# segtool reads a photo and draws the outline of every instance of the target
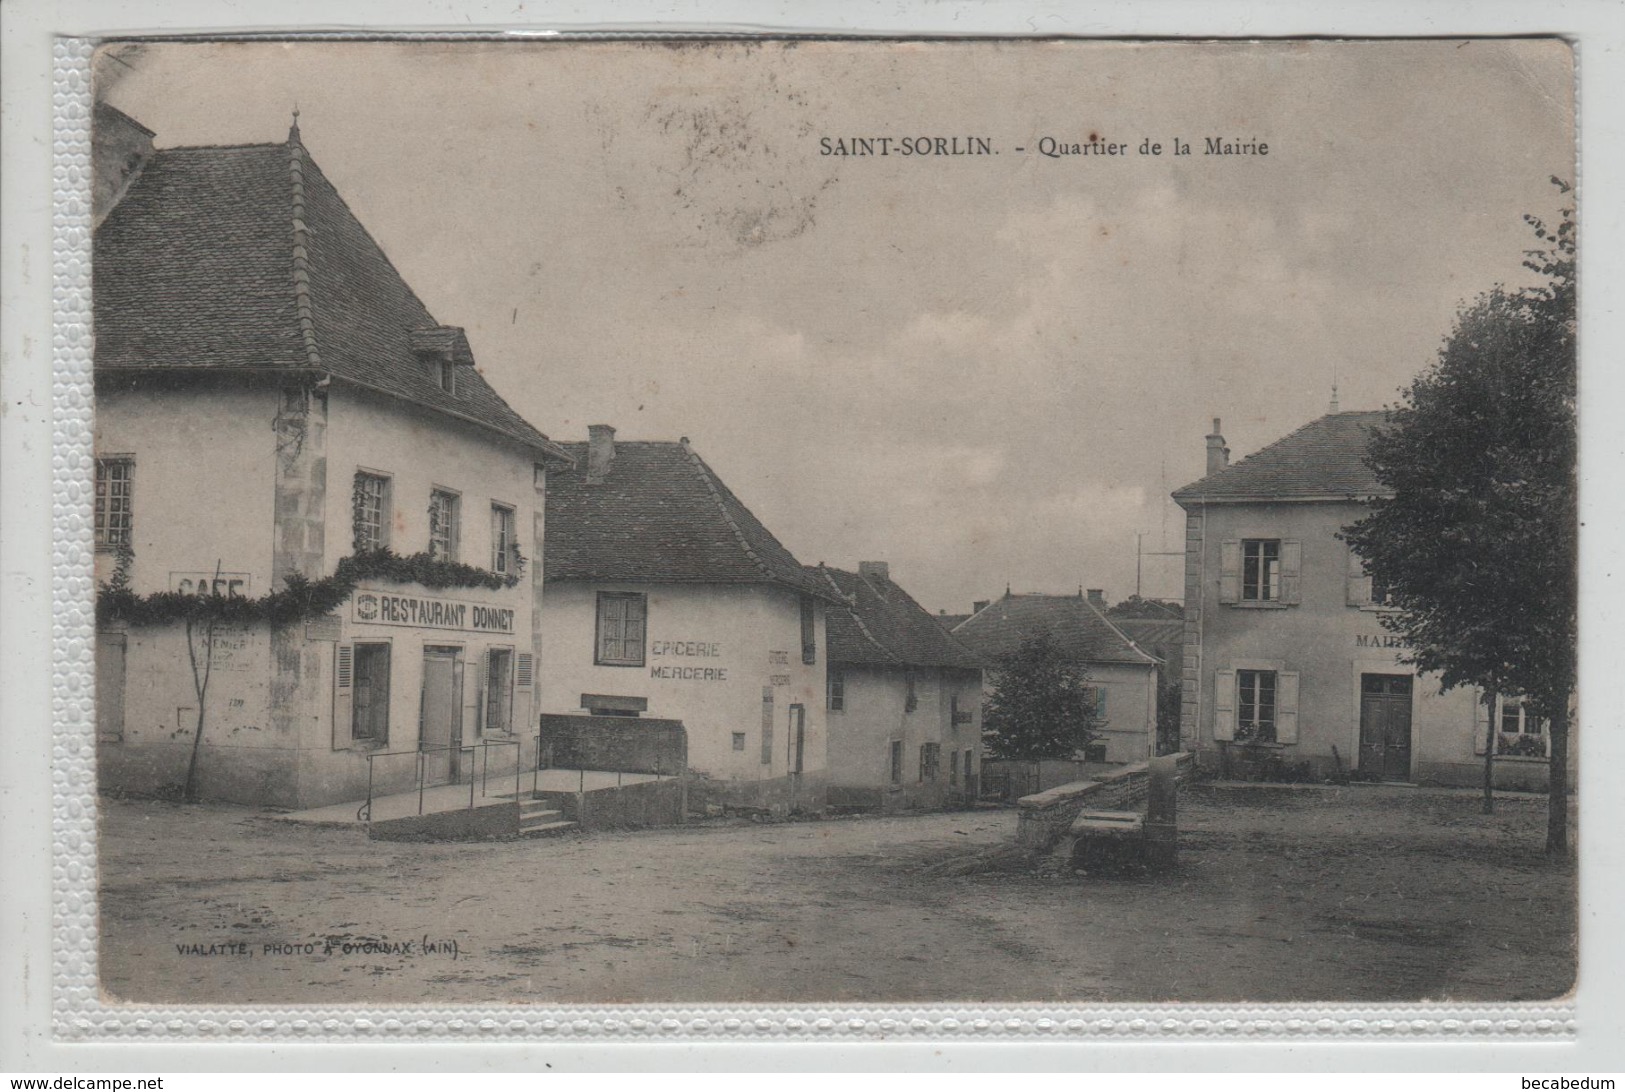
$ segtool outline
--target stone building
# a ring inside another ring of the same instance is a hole
[[[1333,412],[1238,462],[1230,463],[1218,419],[1207,439],[1207,476],[1172,493],[1187,517],[1184,679],[1181,742],[1207,765],[1240,774],[1267,765],[1307,768],[1317,775],[1351,771],[1380,780],[1473,785],[1481,782],[1488,727],[1481,693],[1466,687],[1442,693],[1437,681],[1402,662],[1406,646],[1380,624],[1385,597],[1362,561],[1338,536],[1341,529],[1362,517],[1383,488],[1363,462],[1370,430],[1384,421],[1382,412]],[[1504,788],[1544,789],[1547,743],[1542,724],[1513,697],[1497,703],[1495,779]]]
[[[1158,706],[1157,659],[1136,646],[1105,614],[1105,601],[1097,595],[1011,594],[1008,590],[1000,600],[978,602],[973,614],[953,628],[953,634],[991,665],[996,658],[1017,649],[1023,641],[1041,632],[1048,632],[1064,655],[1084,669],[1094,693],[1099,737],[1086,755],[1077,756],[1092,761],[1120,764],[1142,762],[1154,755]],[[996,684],[996,672],[988,671],[988,687]]]
[[[339,802],[416,783],[420,761],[429,780],[466,778],[475,760],[511,769],[530,737],[541,588],[542,500],[548,466],[567,463],[564,453],[511,409],[481,376],[463,330],[437,322],[317,166],[294,124],[285,143],[154,149],[151,132],[106,106],[96,112],[95,352],[96,558],[100,593],[97,659],[99,766],[103,789],[169,794],[184,785],[194,754],[201,797],[297,808]]]
[[[543,713],[629,717],[646,715],[681,722],[687,731],[689,771],[703,781],[695,791],[713,802],[783,811],[823,807],[827,782],[825,616],[836,593],[810,575],[686,442],[618,442],[611,426],[594,425],[586,443],[563,444],[575,466],[551,475],[546,502],[547,533],[545,559],[548,622],[540,680]]]
[[[821,566],[808,570],[844,601],[845,609],[833,606],[828,610],[828,712],[830,800],[831,805],[891,810],[962,805],[976,800],[981,748],[982,659],[950,634],[891,578],[885,562],[860,562],[857,573]]]

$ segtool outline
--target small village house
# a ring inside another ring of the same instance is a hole
[[[830,805],[882,809],[959,807],[976,800],[980,753],[982,674],[980,657],[951,635],[892,579],[886,562],[861,562],[856,573],[820,565],[808,571],[826,584],[845,604],[828,608],[828,716]]]
[[[610,425],[593,425],[587,442],[563,444],[575,465],[549,478],[545,559],[548,620],[540,680],[544,714],[661,718],[681,722],[687,732],[687,769],[698,778],[697,799],[783,812],[823,807],[827,783],[825,615],[837,594],[812,576],[731,491],[687,442],[618,442]]]
[[[1172,494],[1186,513],[1186,581],[1182,745],[1208,766],[1240,777],[1267,765],[1308,769],[1316,775],[1347,773],[1388,781],[1476,785],[1482,781],[1489,715],[1496,717],[1494,779],[1501,788],[1545,789],[1547,741],[1541,721],[1527,714],[1516,695],[1499,699],[1493,714],[1470,686],[1441,693],[1437,680],[1406,665],[1404,640],[1381,625],[1386,602],[1380,581],[1338,535],[1341,529],[1361,518],[1384,489],[1363,461],[1369,434],[1386,419],[1382,412],[1331,412],[1235,464],[1230,462],[1218,419],[1207,439],[1207,475]]]
[[[1008,591],[999,600],[978,602],[973,614],[953,628],[953,634],[995,668],[996,659],[1018,649],[1025,640],[1047,631],[1065,656],[1085,672],[1094,697],[1098,738],[1079,759],[1117,764],[1138,763],[1154,756],[1158,704],[1157,659],[1140,648],[1106,616],[1104,600],[1100,593],[1069,595],[1013,594]],[[989,690],[997,685],[997,670],[991,668],[986,676]]]
[[[564,453],[511,409],[478,372],[464,331],[437,321],[313,161],[295,122],[284,143],[155,149],[151,132],[105,104],[97,108],[95,139],[95,532],[97,580],[105,587],[96,649],[100,785],[106,790],[172,793],[185,782],[201,720],[196,787],[204,798],[295,808],[340,802],[415,784],[420,760],[431,780],[469,778],[476,758],[494,769],[528,762],[541,587],[542,499],[548,467],[566,462]],[[179,595],[225,600],[228,609],[187,623],[173,607]],[[332,599],[266,598],[299,583]]]

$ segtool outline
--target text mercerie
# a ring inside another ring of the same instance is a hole
[[[720,656],[720,643],[703,641],[660,641],[651,641],[650,652],[652,657],[716,658]],[[706,667],[682,665],[658,664],[650,667],[650,677],[662,679],[708,681],[727,681],[727,667]]]

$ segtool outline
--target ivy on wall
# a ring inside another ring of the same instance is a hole
[[[98,589],[96,609],[98,624],[121,622],[131,626],[159,625],[199,619],[231,623],[267,622],[279,626],[326,616],[348,599],[362,579],[375,579],[418,584],[434,589],[481,588],[496,590],[513,587],[519,582],[523,558],[513,574],[499,574],[468,564],[436,558],[425,552],[402,557],[383,547],[342,557],[331,576],[313,580],[296,573],[287,576],[284,588],[257,598],[163,591],[140,595],[129,587],[130,550],[122,550],[112,579]]]

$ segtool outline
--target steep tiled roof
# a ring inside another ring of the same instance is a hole
[[[1370,498],[1385,491],[1364,462],[1369,431],[1387,420],[1383,411],[1333,413],[1315,420],[1253,454],[1175,492],[1171,496],[1179,503],[1272,499]]]
[[[547,487],[544,562],[546,580],[572,580],[698,583],[775,583],[831,599],[830,588],[808,575],[801,564],[733,494],[686,443],[616,441],[609,473],[601,484],[586,484],[587,443],[560,444],[577,465],[550,473]]]
[[[846,610],[832,609],[827,614],[827,637],[831,664],[872,664],[929,667],[980,668],[983,659],[944,630],[938,619],[928,613],[894,581],[872,573],[863,575],[820,565],[807,570],[816,579],[824,580],[845,602]]]
[[[1155,658],[1137,649],[1130,639],[1083,597],[1007,593],[954,629],[955,636],[988,659],[1013,651],[1027,638],[1046,629],[1071,660],[1101,663],[1152,664]]]
[[[556,455],[558,448],[507,405],[472,367],[458,367],[454,393],[443,391],[429,367],[413,352],[413,333],[440,326],[293,135],[283,144],[159,149],[95,233],[93,279],[97,369],[306,369],[407,401]]]
[[[969,618],[971,614],[954,614],[940,613],[934,617],[939,625],[950,632],[961,623]]]

